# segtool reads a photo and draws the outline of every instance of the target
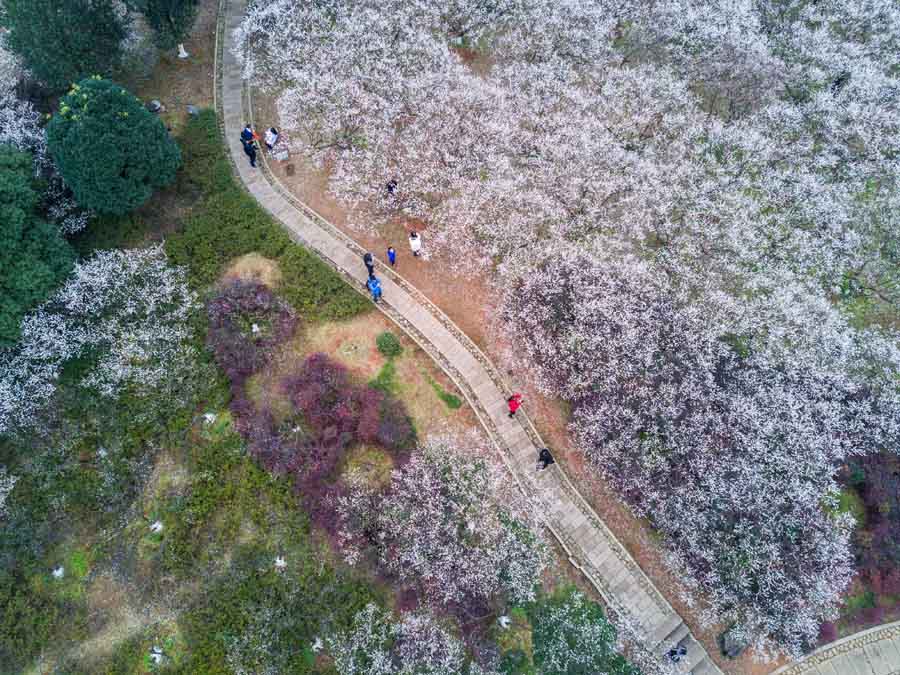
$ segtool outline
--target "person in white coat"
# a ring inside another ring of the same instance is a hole
[[[422,244],[422,238],[416,231],[412,231],[409,235],[409,239],[410,247],[414,256],[419,256]]]

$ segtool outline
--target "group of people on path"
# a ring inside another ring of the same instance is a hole
[[[240,137],[243,147],[244,153],[248,156],[251,167],[256,167],[257,149],[258,144],[262,140],[270,153],[272,152],[279,138],[279,132],[275,127],[271,127],[265,132],[263,140],[261,139],[250,123],[248,122],[242,131]]]
[[[363,256],[363,261],[368,273],[368,278],[366,283],[366,287],[371,294],[374,302],[378,302],[382,295],[381,283],[375,274],[375,260],[373,254],[367,250]],[[421,237],[417,232],[412,231],[409,236],[410,246],[414,256],[418,256],[421,250]],[[397,250],[392,246],[388,246],[386,253],[388,262],[392,268],[395,268],[397,263]]]

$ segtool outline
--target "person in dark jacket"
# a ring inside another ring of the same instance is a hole
[[[374,275],[374,258],[371,252],[366,252],[363,257],[364,263],[370,276]]]
[[[256,135],[252,128],[251,124],[247,123],[240,135],[241,140],[245,146],[249,143],[253,142]]]
[[[255,163],[257,154],[256,149],[253,143],[249,142],[250,143],[244,143],[243,147],[245,154],[249,157],[251,167],[256,167]]]
[[[550,465],[556,463],[552,456],[548,448],[544,448],[540,450],[539,455],[538,461],[540,465],[539,470],[546,469]]]

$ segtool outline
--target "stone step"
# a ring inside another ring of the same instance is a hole
[[[684,622],[678,614],[672,613],[665,620],[665,621],[654,628],[650,635],[647,646],[650,650],[655,650],[676,628]]]
[[[679,644],[679,646],[684,646],[687,650],[686,656],[682,657],[678,665],[681,672],[688,673],[692,673],[696,666],[708,657],[702,645],[695,640],[692,635],[688,634]]]
[[[704,654],[703,659],[692,668],[691,675],[713,675],[720,672],[716,665],[713,663],[708,655]]]
[[[679,645],[684,639],[690,635],[689,627],[684,622],[680,620],[678,626],[656,646],[656,652],[665,658],[666,654],[673,648]]]

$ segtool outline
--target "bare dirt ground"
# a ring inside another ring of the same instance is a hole
[[[341,230],[385,261],[387,246],[394,246],[398,253],[397,271],[423,292],[467,334],[495,363],[504,364],[504,373],[516,389],[524,393],[526,410],[551,448],[581,492],[667,599],[686,621],[695,635],[724,670],[735,675],[766,675],[783,663],[757,663],[751,653],[731,662],[721,657],[715,638],[726,626],[701,626],[696,610],[684,602],[679,584],[666,567],[660,547],[660,538],[645,520],[636,518],[618,498],[612,488],[587,465],[584,456],[575,448],[567,428],[567,411],[564,403],[542,395],[530,384],[523,369],[510,362],[508,348],[496,326],[499,291],[486,273],[461,275],[455,274],[439,259],[421,260],[410,255],[406,235],[411,226],[398,221],[379,228],[377,233],[350,228],[347,210],[328,193],[328,174],[303,157],[293,154],[287,162],[270,161],[269,166],[276,177],[300,199]],[[254,120],[259,129],[278,125],[274,97],[254,88],[253,94]],[[427,225],[416,223],[415,228],[423,234],[425,248],[428,244]]]

